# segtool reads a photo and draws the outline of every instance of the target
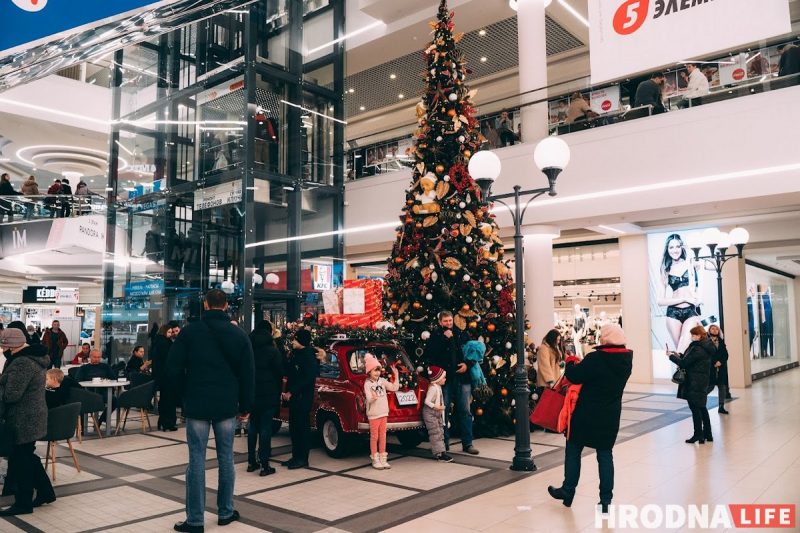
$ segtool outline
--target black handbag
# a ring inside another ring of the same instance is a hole
[[[672,382],[680,385],[685,383],[687,377],[686,372],[683,368],[678,368],[674,373],[671,379]]]

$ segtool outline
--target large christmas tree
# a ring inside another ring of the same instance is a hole
[[[468,173],[469,158],[480,148],[483,139],[477,127],[473,99],[475,92],[468,89],[464,79],[469,72],[464,56],[457,47],[462,34],[454,34],[453,13],[448,10],[446,0],[441,0],[437,20],[431,23],[433,40],[424,52],[427,68],[425,74],[426,91],[417,107],[418,128],[415,133],[413,175],[389,262],[384,295],[385,313],[410,340],[407,344],[418,365],[425,366],[424,346],[441,310],[452,310],[456,327],[485,342],[487,349],[482,369],[494,394],[475,394],[473,405],[476,435],[508,434],[513,431],[512,384],[516,355],[512,353],[514,342],[514,285],[494,218],[478,187]]]

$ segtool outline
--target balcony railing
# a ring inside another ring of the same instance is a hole
[[[38,220],[55,218],[72,217],[105,213],[107,209],[106,198],[96,194],[89,195],[8,195],[0,196],[0,223]]]

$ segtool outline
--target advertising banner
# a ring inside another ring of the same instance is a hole
[[[47,247],[48,239],[53,221],[47,220],[45,221],[19,222],[0,226],[0,257],[4,257],[45,250]]]
[[[618,84],[604,89],[593,90],[590,94],[590,106],[592,110],[599,114],[611,113],[619,110],[620,98],[620,88]]]
[[[105,252],[106,242],[106,218],[100,214],[80,217],[55,219],[47,241],[47,249],[67,249],[71,247],[77,247],[101,253]]]
[[[667,358],[666,351],[684,352],[691,341],[689,330],[698,324],[705,326],[718,322],[718,303],[716,279],[716,271],[707,266],[704,261],[695,261],[693,253],[686,243],[702,234],[702,230],[690,230],[648,234],[648,255],[649,259],[653,374],[655,378],[669,379],[676,368]],[[709,253],[705,247],[701,255]]]
[[[333,285],[332,280],[332,271],[333,273],[332,265],[324,264],[314,264],[312,267],[312,286],[314,290],[323,291],[331,289]]]
[[[116,19],[133,12],[139,11],[146,7],[153,7],[172,3],[176,0],[157,1],[151,0],[83,0],[79,2],[71,2],[60,0],[0,0],[0,19],[7,31],[0,32],[0,55],[15,52],[34,45],[43,43],[56,36],[61,37],[105,23],[112,22]]]
[[[75,288],[69,289],[57,289],[55,293],[55,303],[65,305],[77,305],[79,302],[79,289]]]
[[[788,1],[783,0],[595,0],[589,2],[591,83],[596,84],[633,74],[653,70],[677,62],[697,59],[709,54],[752,42],[791,32]]]
[[[125,294],[126,298],[139,297],[143,297],[162,294],[164,293],[164,281],[159,279],[160,280],[152,280],[134,281],[130,282],[125,285]]]

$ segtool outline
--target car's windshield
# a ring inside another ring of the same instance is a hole
[[[356,349],[348,353],[348,363],[352,372],[359,374],[365,373],[365,365],[364,358],[368,352],[373,354],[381,363],[385,367],[390,364],[394,364],[399,362],[409,370],[413,369],[410,361],[405,353],[394,347],[376,346],[377,347],[361,348]]]

